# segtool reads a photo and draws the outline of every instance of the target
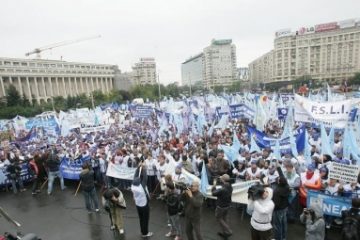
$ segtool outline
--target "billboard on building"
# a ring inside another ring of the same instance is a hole
[[[315,25],[315,32],[322,32],[334,30],[339,28],[339,27],[337,22],[329,22],[331,23],[327,23]]]
[[[312,27],[302,27],[297,30],[299,31],[296,31],[296,35],[301,35],[310,34],[315,32],[315,27],[311,26]]]
[[[275,32],[275,36],[276,38],[280,37],[287,36],[291,35],[291,29],[289,28],[285,28],[287,29],[282,29]]]
[[[354,27],[356,23],[356,20],[354,19],[347,19],[349,20],[339,21],[338,24],[339,28],[344,29],[342,28],[347,28]]]

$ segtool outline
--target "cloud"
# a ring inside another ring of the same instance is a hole
[[[202,51],[210,42],[214,38],[232,38],[237,48],[237,60],[239,66],[246,66],[250,62],[271,49],[273,45],[274,32],[279,29],[289,27],[293,29],[303,26],[309,26],[319,23],[359,17],[360,0],[319,0],[315,1],[305,0],[300,2],[277,0],[225,0],[221,1],[209,0],[108,0],[104,1],[98,0],[54,0],[50,1],[42,0],[23,1],[19,0],[4,0],[0,9],[0,28],[2,32],[2,40],[0,46],[1,55],[8,57],[24,57],[25,53],[35,48],[61,41],[75,39],[96,34],[101,34],[102,38],[57,48],[43,53],[43,58],[58,59],[62,56],[68,61],[78,61],[117,64],[122,71],[130,71],[132,66],[140,57],[154,57],[160,70],[160,82],[168,83],[181,80],[181,64],[185,59]]]

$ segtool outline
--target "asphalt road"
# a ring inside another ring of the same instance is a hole
[[[128,207],[124,212],[125,232],[124,236],[119,236],[110,230],[110,221],[107,213],[103,210],[99,213],[88,214],[85,208],[84,199],[80,191],[76,198],[74,195],[76,188],[76,182],[65,182],[69,186],[65,191],[61,191],[57,181],[54,187],[55,189],[53,194],[48,196],[45,191],[33,197],[30,190],[15,195],[10,192],[0,192],[0,206],[7,211],[9,215],[22,224],[20,231],[23,233],[35,233],[44,240],[87,240],[91,239],[96,240],[102,240],[125,239],[130,240],[141,239],[137,214],[132,197],[130,192],[124,192]],[[151,239],[157,240],[168,239],[164,235],[170,230],[167,226],[166,209],[165,204],[158,200],[152,200],[151,205],[149,229],[155,234]],[[249,217],[245,215],[244,219],[241,220],[242,211],[234,207],[230,212],[230,224],[233,230],[234,234],[230,239],[250,239]],[[216,234],[220,229],[214,218],[214,211],[204,205],[201,226],[204,239],[209,240],[222,239]],[[300,224],[290,224],[288,232],[288,239],[295,240],[304,240],[305,227]],[[9,232],[15,233],[16,229],[3,218],[0,218],[0,233]],[[329,240],[335,239],[339,239],[337,234],[331,233]]]

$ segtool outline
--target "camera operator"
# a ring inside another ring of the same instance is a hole
[[[109,213],[111,222],[111,229],[113,229],[116,227],[120,234],[124,234],[124,225],[123,220],[122,209],[126,209],[126,203],[122,193],[118,188],[110,188],[103,193],[102,203],[105,208]]]
[[[199,191],[199,186],[200,186],[199,182],[195,181],[191,183],[191,188],[186,190],[182,195],[181,198],[183,202],[184,200],[185,206],[185,223],[186,233],[188,240],[194,240],[194,233],[195,235],[197,240],[201,240],[203,239],[200,232],[201,211],[201,207],[203,202],[203,197],[201,193]]]
[[[217,197],[216,205],[215,216],[221,227],[222,231],[217,234],[225,239],[226,239],[232,235],[232,231],[229,226],[227,220],[228,211],[230,207],[232,199],[232,193],[233,189],[230,183],[230,178],[228,174],[224,174],[219,178],[221,187],[220,188],[216,188],[216,186],[213,186],[212,191],[212,195]]]
[[[342,235],[342,239],[345,240],[359,239],[360,237],[360,198],[353,198],[352,201],[352,206],[349,210],[342,211],[343,224]]]
[[[303,212],[300,217],[300,221],[304,224],[306,225],[305,240],[324,240],[325,236],[325,222],[323,216],[322,206],[318,203],[314,203],[310,205],[310,208],[304,208]]]
[[[22,192],[26,191],[26,190],[23,185],[23,182],[21,178],[21,173],[22,167],[21,169],[20,161],[18,158],[14,158],[10,163],[7,168],[7,172],[9,173],[9,179],[11,180],[13,193],[15,194],[18,192],[16,184],[16,182],[18,182],[20,190],[20,192]]]
[[[258,189],[253,193],[250,187],[249,196],[248,209],[251,213],[252,210],[251,223],[250,221],[251,227],[251,240],[269,240],[273,238],[272,225],[271,226],[272,214],[275,206],[272,200],[273,193],[272,189],[268,187],[264,187],[260,185],[256,185]]]

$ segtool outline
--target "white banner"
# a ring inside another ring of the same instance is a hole
[[[106,131],[109,129],[110,125],[101,125],[103,126],[87,127],[81,127],[80,129],[80,133],[89,133],[93,132]]]
[[[121,166],[114,164],[111,162],[109,162],[108,168],[106,174],[108,177],[112,177],[120,179],[133,180],[136,169],[137,168],[130,168]]]
[[[332,102],[319,102],[313,101],[299,95],[295,95],[295,121],[315,123],[322,123],[326,126],[333,126],[339,128],[344,128],[348,121],[352,106],[352,100],[348,100]]]
[[[252,181],[241,182],[232,184],[233,190],[232,197],[232,201],[233,203],[246,204],[247,206],[248,202],[248,189],[253,185],[257,184],[260,181],[258,180],[250,180]],[[211,190],[213,186],[209,186],[207,190],[206,198],[216,199],[216,197],[212,196]],[[220,188],[220,186],[217,186],[217,188]]]
[[[330,166],[329,164],[329,178],[338,180],[351,183],[355,183],[358,181],[358,177],[360,169],[360,166],[354,165],[349,165],[332,162]]]

